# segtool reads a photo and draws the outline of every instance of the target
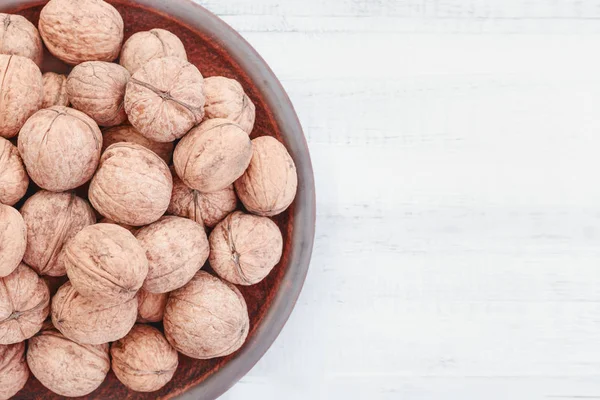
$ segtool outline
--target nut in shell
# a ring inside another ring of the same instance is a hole
[[[27,240],[27,229],[24,221],[21,215],[17,210],[10,206],[0,204],[0,277],[5,277],[9,275],[18,267],[22,260],[26,250]]]
[[[149,140],[138,132],[132,125],[122,125],[105,130],[104,132],[103,150],[116,143],[125,142],[135,143],[147,148],[155,153],[165,161],[165,163],[169,164],[171,160],[174,148],[174,144],[171,142],[162,143]]]
[[[25,342],[15,343],[17,344],[5,345],[0,345],[0,399],[10,399],[25,386],[29,376],[29,370],[25,358]]]
[[[37,29],[31,22],[21,15],[17,15],[0,13],[0,36],[2,39],[0,42],[0,54],[21,56],[31,59],[37,66],[41,68],[43,57],[43,47],[41,38]]]
[[[205,78],[205,95],[206,99],[205,110],[205,119],[223,118],[233,121],[249,134],[251,133],[255,122],[255,105],[245,93],[243,88],[238,81],[224,77],[218,76]]]
[[[151,293],[141,288],[137,295],[138,301],[138,315],[137,322],[141,323],[158,322],[162,321],[167,300],[168,300],[168,293]]]
[[[26,193],[29,185],[29,177],[26,172],[20,155],[16,147],[9,140],[0,137],[0,203],[12,206],[18,202]]]
[[[64,75],[51,72],[43,73],[43,81],[44,93],[42,105],[42,108],[48,108],[54,106],[68,106],[69,101],[66,84],[68,78]]]
[[[120,64],[133,74],[141,67],[154,59],[166,57],[176,57],[186,61],[188,60],[184,45],[178,37],[169,31],[162,29],[153,29],[149,31],[139,32],[132,35],[124,44],[121,53],[120,60]]]

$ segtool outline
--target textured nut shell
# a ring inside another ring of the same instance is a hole
[[[123,39],[124,33],[124,24],[121,16],[115,8],[103,0],[50,0],[41,11],[39,23],[39,30],[43,40],[50,52],[58,58],[71,65],[76,65],[86,61],[112,61],[118,57]]]
[[[113,144],[123,142],[135,143],[147,148],[155,153],[160,157],[168,164],[170,163],[175,145],[171,142],[162,143],[149,140],[138,132],[132,125],[122,125],[122,126],[114,127],[105,131],[104,132],[103,151]]]
[[[199,126],[191,130],[177,145],[174,152],[174,164],[177,174],[187,186],[205,193],[215,192],[226,188],[242,175],[248,166],[252,157],[252,144],[247,133],[236,124],[228,120],[222,119],[212,119],[206,121]]]
[[[140,392],[152,392],[161,388],[171,380],[178,366],[178,354],[159,330],[147,325],[135,325],[127,336],[111,345],[112,369],[119,380],[130,389]]]
[[[130,231],[114,224],[97,224],[86,227],[82,230],[71,240],[67,244],[64,250],[66,270],[72,285],[80,294],[94,301],[110,304],[123,303],[134,298],[144,281],[148,272],[148,263],[144,250]]]
[[[0,277],[4,277],[9,275],[18,267],[22,260],[26,250],[27,240],[27,232],[26,225],[21,215],[17,210],[10,206],[0,204]]]
[[[157,294],[148,292],[142,288],[138,293],[138,313],[137,322],[143,323],[152,322],[157,322],[162,321],[167,300],[168,300],[168,293],[159,293]]]
[[[12,206],[18,202],[26,193],[29,183],[29,177],[26,172],[20,155],[16,147],[9,140],[0,137],[0,203]]]
[[[102,134],[96,123],[84,113],[67,107],[54,106],[39,111],[32,116],[25,124],[21,130],[18,141],[18,148],[31,179],[40,187],[47,190],[58,192],[74,189],[88,181],[94,173],[100,158],[102,143]]]
[[[218,76],[205,78],[205,95],[206,99],[205,110],[205,118],[209,119],[222,118],[230,120],[236,123],[245,131],[249,134],[251,133],[255,122],[255,105],[245,93],[240,83],[236,80]]]
[[[109,349],[108,344],[94,345],[87,345],[79,344],[67,338],[55,329],[47,329],[30,339],[28,343],[27,362],[33,375],[47,388],[60,395],[70,397],[84,396],[92,392],[102,384],[110,368]]]
[[[0,27],[0,53],[7,55],[15,55],[25,57],[31,59],[37,66],[41,68],[43,57],[43,47],[41,38],[37,29],[34,25],[23,16],[0,13],[0,18],[1,22]]]
[[[150,61],[158,58],[169,57],[176,57],[186,61],[188,60],[184,45],[178,37],[169,31],[161,29],[153,29],[149,31],[139,32],[132,35],[124,44],[121,53],[120,60],[120,64],[128,70],[133,75],[137,70]]]
[[[125,97],[125,108],[130,122],[142,135],[151,140],[159,142],[171,142],[184,136],[192,127],[201,122],[204,115],[204,106],[205,100],[203,88],[204,84],[202,75],[194,65],[177,57],[166,57],[151,61],[138,70],[129,81]]]
[[[48,288],[43,280],[30,268],[21,263],[14,272],[8,276],[0,279],[0,344],[11,344],[20,342],[33,336],[40,330],[44,321],[48,315],[50,297]]]
[[[126,229],[135,235],[135,234],[137,231],[137,229],[131,226],[125,224],[121,224],[114,221],[108,218],[103,218],[103,219],[99,221],[99,223],[114,224],[118,225]]]
[[[202,225],[188,219],[171,216],[167,216],[152,224],[139,230],[135,236],[145,250],[148,261],[148,274],[143,286],[145,290],[154,293],[166,293],[184,286],[205,263],[209,254],[208,240]]]
[[[94,224],[96,220],[94,212],[88,203],[73,193],[57,193],[45,191],[39,191],[26,201],[21,210],[27,229],[27,247],[23,260],[40,275],[59,276],[66,275],[64,255],[62,251],[65,244],[86,226]]]
[[[17,135],[29,117],[41,108],[43,96],[43,82],[41,72],[32,60],[19,56],[0,55],[0,136],[7,138],[11,138]]]
[[[218,225],[210,235],[210,264],[214,271],[222,278],[232,283],[242,285],[253,285],[264,279],[281,259],[283,244],[282,234],[276,224],[268,218],[251,215],[240,212],[234,212]]]
[[[246,304],[244,298],[236,287],[201,270],[186,286],[171,293],[168,300],[163,321],[166,337],[173,347],[180,352],[190,357],[200,359],[207,359],[229,355],[239,349],[243,344],[249,332],[249,318]]]
[[[105,217],[109,218],[116,222],[133,226],[142,226],[157,221],[167,210],[170,200],[172,189],[172,179],[168,168],[164,161],[153,152],[137,144],[124,142],[115,144],[109,147],[102,156],[100,165],[91,183],[89,190],[89,199],[94,208]]]
[[[134,325],[137,315],[137,299],[133,298],[124,303],[108,306],[101,302],[95,302],[80,295],[73,287],[71,282],[66,282],[58,291],[52,300],[51,312],[52,322],[57,329],[68,338],[82,344],[102,344],[118,340],[126,335]]]
[[[68,78],[64,75],[51,72],[43,73],[43,81],[44,93],[42,105],[42,108],[48,108],[54,106],[68,106],[69,101],[66,84]]]
[[[253,150],[252,161],[243,175],[234,184],[238,196],[248,211],[252,213],[264,216],[274,216],[286,210],[293,201],[296,195],[298,182],[296,168],[293,160],[284,146],[277,140],[267,135],[253,140]]]
[[[29,377],[29,370],[25,358],[25,342],[9,345],[0,345],[0,399],[9,399],[24,387]]]

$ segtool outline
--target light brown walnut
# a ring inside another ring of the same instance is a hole
[[[235,80],[220,76],[214,76],[205,78],[205,94],[206,100],[205,109],[205,119],[223,118],[233,121],[249,134],[252,132],[255,121],[255,105],[245,93],[243,88],[239,82]]]
[[[51,72],[47,72],[43,74],[44,97],[43,97],[42,108],[48,108],[54,106],[63,106],[65,107],[69,105],[69,100],[66,87],[67,77],[64,75]]]
[[[120,57],[120,64],[133,74],[140,68],[154,59],[166,57],[176,57],[186,61],[188,60],[184,45],[178,37],[169,31],[162,29],[153,29],[149,31],[138,32],[132,35],[123,45]]]
[[[26,194],[29,183],[29,177],[27,174],[20,155],[16,147],[9,140],[0,137],[0,203],[12,206],[18,202]]]
[[[0,204],[0,277],[5,277],[9,275],[18,267],[22,260],[26,250],[27,240],[27,230],[26,225],[21,215],[17,210],[10,206]]]
[[[3,38],[0,42],[0,54],[21,56],[31,59],[37,66],[41,68],[43,59],[43,47],[41,38],[37,29],[31,22],[21,15],[17,15],[0,13],[0,38]]]
[[[151,293],[141,288],[138,294],[138,313],[137,322],[143,323],[156,322],[162,321],[167,300],[168,300],[168,293]]]
[[[0,345],[0,399],[9,399],[19,392],[25,385],[29,376],[29,369],[26,362],[25,355],[25,341],[10,345]]]
[[[149,140],[138,132],[132,125],[122,125],[120,126],[114,127],[104,131],[103,151],[113,144],[123,142],[136,143],[154,152],[168,164],[170,163],[175,145],[171,142],[162,143]]]

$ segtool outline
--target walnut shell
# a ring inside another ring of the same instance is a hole
[[[248,166],[252,157],[252,144],[246,132],[238,125],[228,120],[222,119],[210,119],[190,131],[177,145],[174,152],[174,166],[178,175],[187,186],[205,193],[215,192],[226,188],[242,175]]]
[[[192,127],[201,122],[204,115],[204,107],[205,99],[203,89],[204,84],[202,75],[194,65],[174,56],[152,60],[139,69],[131,78],[127,86],[125,98],[125,108],[131,124],[145,137],[156,142],[171,142],[184,136]]]
[[[186,61],[188,60],[186,51],[184,45],[178,37],[169,31],[162,29],[153,29],[149,31],[139,32],[132,35],[124,44],[121,51],[120,64],[128,70],[133,75],[137,70],[150,61],[158,58],[169,57],[176,57]]]
[[[56,57],[70,65],[77,65],[86,61],[113,61],[118,57],[124,35],[124,25],[122,17],[114,7],[102,0],[50,0],[41,11],[39,22],[39,31],[49,51]]]
[[[69,105],[69,100],[66,87],[67,77],[64,75],[51,72],[43,73],[43,81],[44,93],[42,105],[42,108],[48,108],[54,106],[63,106],[65,107]]]
[[[137,317],[137,299],[134,298],[123,303],[109,306],[101,302],[93,301],[79,294],[70,282],[66,282],[58,291],[52,300],[51,311],[52,322],[57,329],[68,338],[82,344],[102,344],[118,340],[126,335],[134,325]]]
[[[167,210],[170,200],[172,189],[172,177],[166,164],[158,155],[142,146],[132,143],[123,142],[112,145],[102,155],[100,165],[91,183],[89,190],[89,199],[96,210],[105,217],[109,218],[116,222],[133,226],[142,226],[157,221]]]
[[[144,290],[154,293],[166,293],[184,286],[205,263],[209,254],[208,240],[202,225],[188,219],[172,216],[167,216],[152,224],[141,229],[137,232],[136,237],[146,253],[148,260],[148,274],[143,285]]]
[[[209,359],[228,355],[239,349],[243,344],[249,332],[249,319],[247,307],[244,298],[236,287],[213,276],[203,271],[199,271],[187,285],[171,293],[168,300],[163,321],[166,338],[176,350],[187,356],[198,359]]]
[[[9,140],[0,137],[0,203],[12,206],[18,202],[26,193],[29,185],[29,177],[26,172],[20,155],[16,147]]]
[[[167,300],[168,300],[168,293],[151,293],[141,288],[138,294],[138,313],[137,322],[143,323],[154,322],[158,322],[162,321]]]
[[[154,152],[168,164],[170,163],[175,145],[171,142],[161,143],[152,141],[141,135],[132,125],[122,125],[120,126],[114,127],[104,131],[103,151],[113,144],[123,142],[136,143]]]
[[[35,335],[41,328],[44,321],[48,315],[50,297],[48,288],[45,283],[32,269],[21,263],[13,273],[6,277],[0,279],[0,344],[11,344],[21,342]]]
[[[26,201],[21,210],[27,229],[27,247],[23,260],[40,275],[47,275],[56,277],[66,275],[65,259],[62,250],[66,243],[85,227],[96,222],[95,213],[86,201],[78,197],[73,193],[57,193],[45,191],[39,191]]]
[[[5,277],[9,275],[18,267],[22,260],[26,250],[27,240],[27,228],[22,216],[17,210],[10,206],[0,204],[0,277]]]
[[[98,223],[114,224],[118,225],[126,229],[135,235],[135,234],[137,231],[137,229],[131,226],[125,224],[121,224],[114,221],[108,218],[104,218],[97,222],[100,222]]]
[[[224,220],[216,226],[210,236],[210,264],[214,271],[223,279],[235,284],[244,285],[253,285],[264,279],[281,259],[283,247],[283,241],[281,232],[276,224],[267,217],[261,217],[243,213],[238,211],[231,214]]]
[[[37,29],[31,22],[21,15],[16,15],[0,13],[0,20],[3,22],[0,26],[0,36],[2,40],[0,43],[0,53],[7,55],[15,55],[25,57],[31,59],[37,66],[41,68],[43,59],[43,47],[41,38]]]
[[[64,250],[65,265],[70,281],[75,289],[83,296],[95,301],[110,305],[125,302],[134,298],[143,283],[148,273],[148,261],[144,250],[133,235],[125,229],[115,224],[96,224],[84,228],[67,243]]]
[[[138,392],[152,392],[158,390],[167,384],[172,378],[178,366],[178,354],[169,343],[158,329],[147,325],[135,325],[128,335],[111,345],[112,369],[119,380],[127,387]]]
[[[127,119],[123,104],[126,86],[130,76],[129,72],[123,67],[117,64],[100,61],[89,61],[76,66],[69,75],[67,81],[67,93],[73,108],[83,112],[92,118],[99,126],[114,126],[124,123]]]
[[[56,192],[70,190],[82,185],[92,177],[99,162],[102,144],[102,134],[96,123],[89,117],[82,112],[66,107],[54,106],[37,112],[25,123],[18,137],[18,148],[31,179],[39,186],[44,189]]]
[[[73,397],[84,396],[94,391],[103,383],[110,368],[109,348],[108,344],[94,345],[79,344],[67,338],[54,328],[43,331],[28,341],[27,362],[32,373],[46,388],[62,396]]]
[[[43,81],[41,72],[34,62],[28,58],[2,54],[0,57],[0,80],[2,83],[0,87],[0,97],[3,101],[0,102],[0,136],[7,138],[12,138],[16,136],[27,120],[32,115],[41,108],[43,97]]]
[[[0,399],[9,399],[22,389],[25,385],[29,376],[29,370],[25,358],[25,343],[22,342],[10,345],[0,345]]]
[[[243,88],[239,82],[235,80],[220,76],[205,78],[205,86],[204,88],[206,100],[205,109],[205,119],[223,118],[233,121],[249,134],[252,132],[255,121],[255,105],[245,93]]]
[[[248,211],[263,216],[273,216],[281,213],[286,210],[293,201],[296,195],[298,182],[296,168],[293,160],[284,146],[273,137],[263,136],[252,140],[253,146],[253,153],[251,162],[244,174],[234,184],[238,196]]]

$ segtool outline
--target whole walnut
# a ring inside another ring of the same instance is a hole
[[[108,218],[104,218],[100,220],[99,223],[114,224],[118,225],[126,229],[135,235],[135,234],[137,231],[137,229],[131,226],[125,224],[121,224],[114,221]]]
[[[281,213],[286,210],[293,201],[296,195],[298,182],[296,168],[293,160],[283,145],[273,137],[263,136],[252,140],[253,146],[253,153],[251,162],[244,174],[234,184],[238,196],[248,211],[263,216],[273,216]]]
[[[249,332],[249,319],[247,307],[244,298],[236,287],[201,270],[187,285],[171,293],[168,300],[163,321],[166,338],[176,350],[189,357],[200,359],[209,359],[228,355],[239,349],[243,344]]]
[[[81,295],[95,301],[110,305],[125,302],[134,298],[143,283],[148,273],[148,262],[145,252],[131,232],[115,224],[96,224],[84,228],[71,239],[65,247],[64,252],[65,265],[71,284]]]
[[[29,117],[41,108],[43,97],[43,81],[41,71],[33,61],[28,58],[2,54],[0,57],[0,79],[2,83],[0,87],[0,96],[3,100],[0,104],[0,136],[6,138],[12,138],[17,135]]]
[[[28,341],[27,362],[32,373],[44,386],[53,392],[65,397],[75,397],[84,396],[94,391],[103,383],[110,368],[109,344],[91,345],[79,344],[67,338],[55,329],[48,329],[42,331]]]
[[[202,225],[188,219],[172,216],[167,216],[152,224],[142,228],[137,232],[136,236],[148,259],[148,274],[143,285],[144,289],[152,293],[166,293],[184,286],[205,263],[209,254],[209,248],[207,236]]]
[[[172,189],[172,179],[168,167],[162,159],[153,152],[137,144],[124,142],[112,145],[106,149],[102,156],[99,167],[91,183],[89,190],[89,199],[94,208],[105,217],[109,218],[116,222],[132,226],[142,226],[157,221],[167,210],[170,200]]]
[[[26,172],[20,155],[16,147],[9,140],[0,137],[0,203],[12,206],[18,202],[26,193],[29,185],[29,177]]]
[[[96,222],[95,213],[86,201],[69,192],[57,193],[42,190],[36,193],[26,201],[21,210],[27,229],[27,247],[23,260],[39,274],[57,277],[66,275],[65,258],[62,250],[66,243],[85,227]]]
[[[41,328],[44,321],[48,315],[50,297],[48,288],[45,283],[32,269],[21,263],[13,273],[6,277],[0,279],[0,344],[11,344],[21,342],[35,335]]]
[[[31,59],[37,66],[41,68],[43,57],[43,47],[41,38],[37,29],[31,22],[21,15],[16,15],[0,13],[0,19],[2,22],[0,25],[0,36],[2,39],[0,42],[0,54],[21,56]]]
[[[143,323],[154,322],[158,322],[162,321],[167,300],[168,300],[168,293],[151,293],[143,289],[138,292],[138,313],[137,322]]]
[[[104,131],[103,150],[116,143],[125,142],[136,143],[154,152],[158,155],[168,164],[170,163],[175,145],[171,142],[161,143],[152,141],[141,135],[132,125],[122,125],[120,126],[114,127]]]
[[[25,342],[21,342],[16,344],[6,345],[0,345],[0,399],[8,399],[12,397],[24,387],[29,377],[29,370],[25,358]]]
[[[120,381],[129,388],[138,392],[152,392],[158,390],[167,384],[172,378],[178,366],[178,353],[169,343],[158,329],[147,325],[135,325],[128,335],[111,345],[112,370]]]
[[[100,61],[89,61],[76,66],[69,75],[67,81],[67,92],[69,100],[74,108],[87,114],[100,126],[113,126],[121,124],[128,119],[123,106],[126,85],[130,77],[129,72],[123,67],[118,64]]]
[[[252,144],[246,132],[238,125],[228,120],[222,119],[210,119],[190,131],[177,145],[174,152],[174,166],[178,175],[187,186],[205,193],[215,192],[226,188],[242,175],[250,163],[253,151]]]
[[[27,230],[26,225],[21,215],[17,210],[10,206],[0,204],[0,277],[5,277],[9,275],[18,267],[22,260],[26,250],[27,240]]]
[[[133,74],[127,86],[125,98],[125,109],[131,123],[144,137],[157,142],[171,142],[184,136],[192,127],[201,122],[204,115],[204,106],[205,102],[203,77],[197,68],[192,64],[177,57],[165,57],[150,61]]]
[[[70,108],[59,106],[39,110],[25,124],[21,130],[18,140],[18,148],[31,179],[40,187],[47,190],[58,192],[74,189],[88,181],[93,176],[100,158],[102,143],[102,134],[96,123],[89,117],[81,112]]]
[[[246,214],[239,212],[234,212],[216,226],[210,236],[210,255],[209,262],[214,271],[222,278],[232,283],[242,285],[253,285],[264,279],[281,259],[283,247],[283,241],[281,232],[276,224],[268,218]]]
[[[71,282],[66,282],[58,291],[52,300],[51,312],[52,322],[57,329],[68,338],[82,344],[102,344],[118,340],[126,335],[134,325],[137,317],[137,301],[136,297],[121,304],[111,305],[91,300],[79,294],[73,287]]]
[[[54,106],[69,106],[69,100],[66,87],[67,77],[64,75],[51,72],[47,72],[43,74],[44,97],[43,97],[42,108],[48,108]]]
[[[149,31],[139,32],[132,35],[124,44],[121,51],[120,64],[128,70],[133,75],[137,70],[150,61],[158,58],[169,57],[176,57],[186,61],[188,60],[184,45],[178,37],[169,31],[162,29],[153,29]]]
[[[77,65],[86,61],[113,61],[118,57],[124,35],[124,25],[122,17],[114,7],[102,0],[50,0],[41,11],[39,22],[39,30],[43,40],[50,52],[55,56],[70,65]]]
[[[205,95],[206,99],[205,110],[205,119],[223,118],[233,121],[249,134],[251,133],[255,122],[255,105],[245,93],[243,88],[238,81],[224,77],[218,76],[205,78]]]

